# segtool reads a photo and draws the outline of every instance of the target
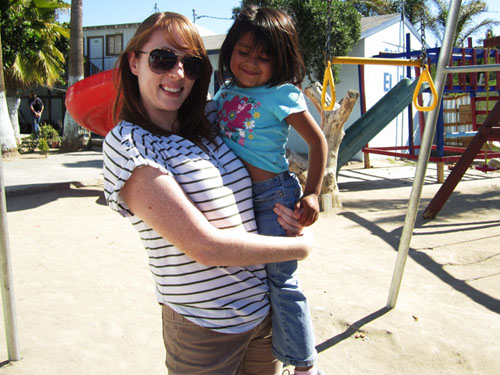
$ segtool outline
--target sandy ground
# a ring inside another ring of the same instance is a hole
[[[315,235],[315,252],[300,266],[300,277],[309,300],[316,332],[320,365],[326,374],[416,374],[492,375],[500,373],[500,193],[500,171],[486,174],[470,169],[438,216],[432,221],[417,220],[397,306],[389,311],[385,307],[415,170],[414,165],[399,163],[363,170],[359,164],[342,169],[339,180],[344,208],[340,214],[323,214],[313,228]],[[8,363],[4,327],[0,323],[0,375],[107,374],[165,374],[159,305],[155,303],[153,284],[139,239],[129,222],[105,206],[101,185],[68,188],[8,198],[8,219],[21,361]],[[420,212],[424,209],[437,190],[435,166],[431,164],[423,191]]]

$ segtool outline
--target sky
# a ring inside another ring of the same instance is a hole
[[[83,26],[91,26],[128,23],[140,23],[150,15],[155,12],[155,8],[159,11],[172,11],[182,14],[193,22],[193,9],[199,18],[195,20],[195,23],[218,34],[225,34],[232,24],[232,9],[240,5],[240,0],[160,0],[156,1],[138,0],[83,0]],[[60,22],[69,21],[69,15],[60,18]],[[70,4],[71,0],[65,0]]]
[[[83,0],[83,26],[91,26],[126,23],[134,23],[141,22],[156,10],[163,11],[173,11],[182,14],[193,22],[193,9],[198,17],[194,22],[199,25],[214,32],[216,34],[225,34],[231,25],[232,9],[240,5],[240,0],[160,0],[156,1],[134,0]],[[500,20],[500,0],[486,0],[489,12],[484,15],[489,18]],[[61,18],[60,22],[69,21],[69,14]],[[500,25],[494,29],[496,36],[500,35]],[[66,1],[70,4],[70,0]]]

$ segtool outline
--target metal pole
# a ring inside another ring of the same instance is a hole
[[[0,259],[1,287],[3,307],[3,311],[8,353],[8,358],[11,362],[20,360],[20,356],[18,348],[16,316],[11,267],[9,242],[7,220],[7,214],[3,174],[2,153],[0,149],[0,216],[1,220],[0,225]]]
[[[439,104],[433,111],[429,112],[425,125],[421,146],[407,212],[398,250],[397,258],[387,302],[386,307],[390,308],[394,308],[396,303],[409,250],[410,243],[414,227],[428,162],[430,155],[440,107]],[[445,70],[450,60],[457,23],[461,0],[452,0],[450,5],[449,14],[447,19],[443,44],[441,48],[437,65],[435,85],[439,98],[442,98],[446,79]]]
[[[458,66],[448,67],[445,69],[446,73],[459,73],[482,72],[496,72],[500,71],[500,64],[489,64],[487,65],[470,65]]]

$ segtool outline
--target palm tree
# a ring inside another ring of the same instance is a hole
[[[463,46],[464,42],[469,38],[479,33],[483,33],[494,26],[500,25],[499,21],[491,19],[482,19],[479,23],[475,23],[475,19],[488,11],[486,2],[482,0],[465,0],[460,8],[458,16],[455,38],[453,45],[457,47]],[[445,0],[430,0],[437,10],[435,15],[430,15],[427,21],[429,28],[437,38],[442,42],[448,14],[449,2]]]
[[[20,97],[21,89],[26,87],[39,85],[50,87],[59,80],[61,74],[64,70],[64,55],[54,44],[62,37],[69,37],[68,30],[55,21],[57,13],[68,6],[60,0],[55,1],[37,0],[19,0],[3,4],[2,11],[2,28],[3,34],[9,36],[7,48],[7,59],[4,69],[4,79],[11,122],[15,137],[19,141],[18,107],[21,101]]]
[[[70,30],[70,47],[68,73],[68,87],[80,80],[84,78],[83,57],[83,37],[82,16],[83,12],[82,5],[82,0],[71,0],[71,7]],[[81,149],[85,146],[85,130],[75,122],[68,111],[66,111],[64,121],[64,129],[63,138],[61,146],[61,151],[75,151]]]

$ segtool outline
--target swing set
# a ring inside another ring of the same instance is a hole
[[[442,158],[432,160],[431,151],[436,148],[432,143],[442,112],[439,103],[444,91],[446,76],[450,77],[451,73],[482,72],[500,71],[500,66],[497,52],[496,64],[484,65],[477,65],[475,60],[473,65],[453,66],[447,66],[448,62],[453,65],[453,40],[456,29],[461,0],[451,0],[444,34],[443,45],[435,56],[436,70],[436,83],[434,84],[429,71],[428,57],[425,45],[425,34],[422,26],[422,49],[420,53],[420,60],[399,59],[387,58],[360,58],[344,57],[332,58],[328,55],[329,49],[329,39],[326,45],[327,60],[322,89],[322,107],[324,111],[332,110],[335,103],[335,89],[331,67],[332,63],[353,64],[358,64],[363,78],[363,65],[368,64],[379,64],[414,66],[419,77],[418,83],[413,89],[413,103],[419,112],[421,123],[425,122],[422,132],[422,139],[418,155],[414,153],[415,147],[411,138],[409,147],[410,153],[392,152],[388,150],[363,148],[364,153],[370,152],[418,160],[407,211],[398,249],[396,262],[387,301],[386,308],[391,309],[395,307],[401,284],[422,191],[428,162],[434,160],[443,163]],[[459,159],[458,168],[450,174],[451,180],[449,184],[444,184],[429,207],[426,212],[426,218],[432,218],[441,207],[449,196],[465,171],[475,157],[480,156],[480,148],[488,139],[500,140],[500,129],[496,126],[500,119],[500,104],[497,97],[497,103],[467,149]],[[428,85],[433,97],[432,104],[427,107],[422,106],[420,94],[425,82]],[[326,106],[326,96],[328,85],[330,89],[331,104]],[[399,84],[378,102],[382,101],[397,88]],[[363,117],[368,116],[373,107],[358,120],[363,122]],[[429,112],[425,120],[422,112]],[[407,47],[409,50],[409,37],[407,36]],[[341,159],[342,147],[339,151],[339,159]],[[355,123],[345,132],[347,137],[349,129],[353,127]],[[396,151],[403,151],[405,147],[401,147]],[[486,76],[486,88],[489,83]],[[420,76],[419,69],[424,69]],[[497,86],[499,76],[497,72]],[[411,120],[411,106],[409,116]],[[440,179],[438,167],[438,181]]]
[[[497,96],[491,96],[490,91],[500,91],[499,51],[487,49],[480,51],[474,48],[453,48],[450,60],[450,66],[446,68],[446,85],[444,89],[444,93],[469,93],[471,106],[462,106],[465,111],[468,107],[470,113],[463,111],[456,111],[455,115],[464,118],[470,117],[471,131],[446,132],[446,126],[443,122],[443,113],[449,110],[437,105],[448,97],[439,98],[431,74],[429,66],[437,63],[442,48],[425,50],[425,35],[422,30],[422,50],[410,52],[410,38],[407,34],[407,52],[398,54],[390,53],[383,53],[371,58],[349,57],[334,57],[328,59],[323,81],[322,98],[322,104],[324,111],[333,109],[334,99],[327,106],[325,102],[328,86],[330,90],[330,96],[335,98],[335,88],[331,71],[331,64],[357,64],[359,71],[361,90],[362,109],[363,115],[358,121],[362,120],[369,111],[365,111],[366,105],[364,101],[364,65],[385,65],[414,67],[418,82],[413,91],[413,105],[419,112],[420,129],[422,136],[425,122],[424,112],[430,112],[437,108],[439,115],[436,130],[436,141],[432,148],[431,162],[437,163],[437,182],[444,182],[444,164],[457,162],[466,149],[456,142],[452,147],[445,144],[451,140],[468,142],[476,133],[483,123],[477,119],[486,117],[489,112],[489,103],[500,98]],[[365,153],[365,166],[369,165],[369,153],[417,160],[419,156],[416,152],[421,146],[415,146],[413,138],[413,127],[412,106],[408,105],[409,140],[407,146],[393,147],[369,147],[368,142],[370,138],[355,152],[348,156],[352,158],[360,149]],[[476,168],[487,171],[486,161],[488,157],[492,158],[500,156],[500,152],[489,151],[487,147],[478,151],[476,158],[485,160],[484,165]],[[432,103],[427,106],[422,106],[422,99],[420,95],[424,90],[432,93]],[[489,72],[495,72],[497,83],[493,86],[489,85]],[[484,73],[486,83],[482,85],[478,84],[477,75],[478,71]],[[459,85],[453,85],[453,74],[458,74]],[[348,161],[340,155],[339,168]],[[494,58],[497,64],[488,64],[488,58]],[[478,106],[481,102],[485,102],[486,111]],[[484,64],[478,65],[478,59],[483,58]],[[477,96],[478,92],[486,93],[486,96]],[[385,123],[386,126],[395,116],[388,119]],[[459,66],[452,66],[455,61]],[[377,130],[382,130],[384,123]],[[466,85],[467,79],[471,85]],[[388,100],[384,96],[381,100]],[[387,103],[389,108],[391,103]]]

